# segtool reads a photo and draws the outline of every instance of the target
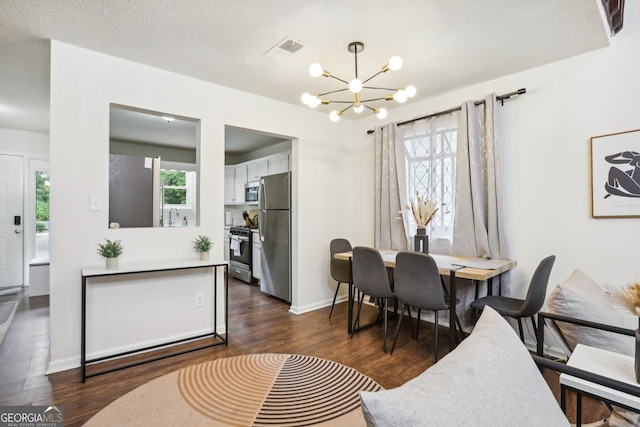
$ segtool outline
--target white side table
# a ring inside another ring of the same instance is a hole
[[[634,361],[633,357],[579,344],[578,343],[566,365],[608,378],[635,386],[640,390],[640,386],[635,380]],[[640,398],[581,378],[562,373],[560,377],[561,395],[561,406],[564,412],[566,408],[566,390],[571,389],[577,393],[577,425],[581,426],[581,396],[585,394],[640,413]]]

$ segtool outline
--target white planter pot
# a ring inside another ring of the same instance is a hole
[[[204,261],[208,261],[209,259],[209,251],[204,251],[206,252],[200,252],[200,260]]]
[[[118,267],[118,257],[114,257],[116,258],[106,258],[106,268],[109,269],[117,269]]]

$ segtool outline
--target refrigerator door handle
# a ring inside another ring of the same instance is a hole
[[[266,192],[264,178],[261,178],[259,182],[259,192],[258,199],[259,209],[265,209],[266,197]]]
[[[266,211],[264,209],[260,209],[259,212],[258,229],[259,233],[259,240],[264,243],[264,224],[266,215]]]

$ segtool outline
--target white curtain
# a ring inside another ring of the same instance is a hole
[[[463,104],[459,114],[456,162],[456,183],[455,204],[452,255],[501,259],[508,259],[505,241],[502,204],[501,159],[496,129],[496,103],[495,94],[485,96],[485,103],[476,106],[474,101],[468,101]],[[480,297],[487,294],[486,283],[470,284],[459,286],[458,293],[460,303],[456,309],[464,327],[472,324],[473,314],[468,305],[474,300],[477,284]],[[504,288],[508,285],[508,274],[503,274],[499,281]],[[495,293],[499,287],[494,283]]]
[[[400,194],[406,194],[405,183],[404,160],[402,138],[395,123],[375,128],[376,153],[375,196],[375,229],[374,233],[375,247],[402,250],[408,249],[408,243],[401,217],[404,205]]]
[[[482,257],[497,259],[508,259],[503,222],[501,168],[501,159],[496,129],[496,99],[495,94],[485,96],[485,103],[476,106],[473,100],[462,104],[459,116],[456,167],[456,182],[455,209],[452,254],[461,256]]]

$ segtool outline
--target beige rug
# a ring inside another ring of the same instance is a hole
[[[332,361],[308,356],[280,354],[256,354],[215,360],[185,368],[154,380],[124,395],[95,415],[86,425],[91,426],[162,426],[177,425],[200,426],[354,426],[365,425],[360,405],[359,391],[376,391],[382,388],[375,381],[353,369]]]

